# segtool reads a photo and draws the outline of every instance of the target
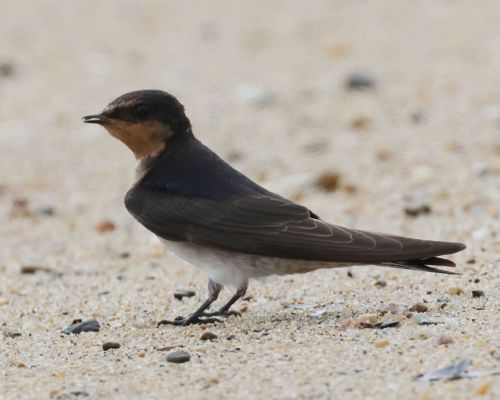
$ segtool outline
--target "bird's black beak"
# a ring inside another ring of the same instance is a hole
[[[107,116],[106,116],[102,114],[97,114],[93,115],[90,115],[82,117],[82,121],[86,123],[93,123],[102,124],[110,120],[109,119]]]

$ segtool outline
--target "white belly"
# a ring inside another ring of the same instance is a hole
[[[237,288],[248,279],[256,278],[260,278],[272,275],[284,275],[288,274],[309,272],[321,268],[327,268],[347,266],[352,264],[328,262],[286,259],[282,258],[270,257],[234,252],[215,249],[186,242],[173,242],[160,239],[171,252],[185,261],[203,270],[213,281],[233,288]]]

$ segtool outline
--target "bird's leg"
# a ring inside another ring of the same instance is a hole
[[[158,326],[165,324],[176,325],[182,325],[197,324],[219,322],[221,321],[216,318],[209,318],[199,319],[203,316],[208,316],[204,312],[208,309],[211,304],[218,298],[219,293],[223,286],[209,279],[208,286],[208,298],[203,303],[196,311],[185,318],[181,316],[179,316],[173,320],[161,320],[158,324]]]
[[[228,316],[233,315],[240,316],[241,314],[236,311],[230,311],[230,307],[239,299],[244,296],[247,290],[248,286],[248,280],[245,280],[240,286],[230,300],[218,310],[214,312],[204,312],[203,315],[207,317],[222,316]]]

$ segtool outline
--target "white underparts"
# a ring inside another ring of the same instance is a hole
[[[329,262],[301,260],[295,260],[234,252],[216,249],[187,242],[173,242],[160,239],[171,252],[188,263],[204,271],[213,281],[233,288],[237,288],[248,279],[257,279],[272,275],[282,275],[309,272],[321,268],[331,268],[347,266],[352,264]]]

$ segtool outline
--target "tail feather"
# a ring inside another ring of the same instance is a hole
[[[430,265],[452,267],[456,266],[454,262],[450,260],[437,257],[429,257],[431,258],[403,261],[383,262],[378,265],[380,265],[389,267],[421,271],[454,275],[460,275],[460,273],[450,271],[442,269],[435,268]]]
[[[431,258],[422,259],[421,261],[425,264],[431,265],[442,266],[455,267],[456,265],[453,261],[446,259],[438,257],[429,257]]]

